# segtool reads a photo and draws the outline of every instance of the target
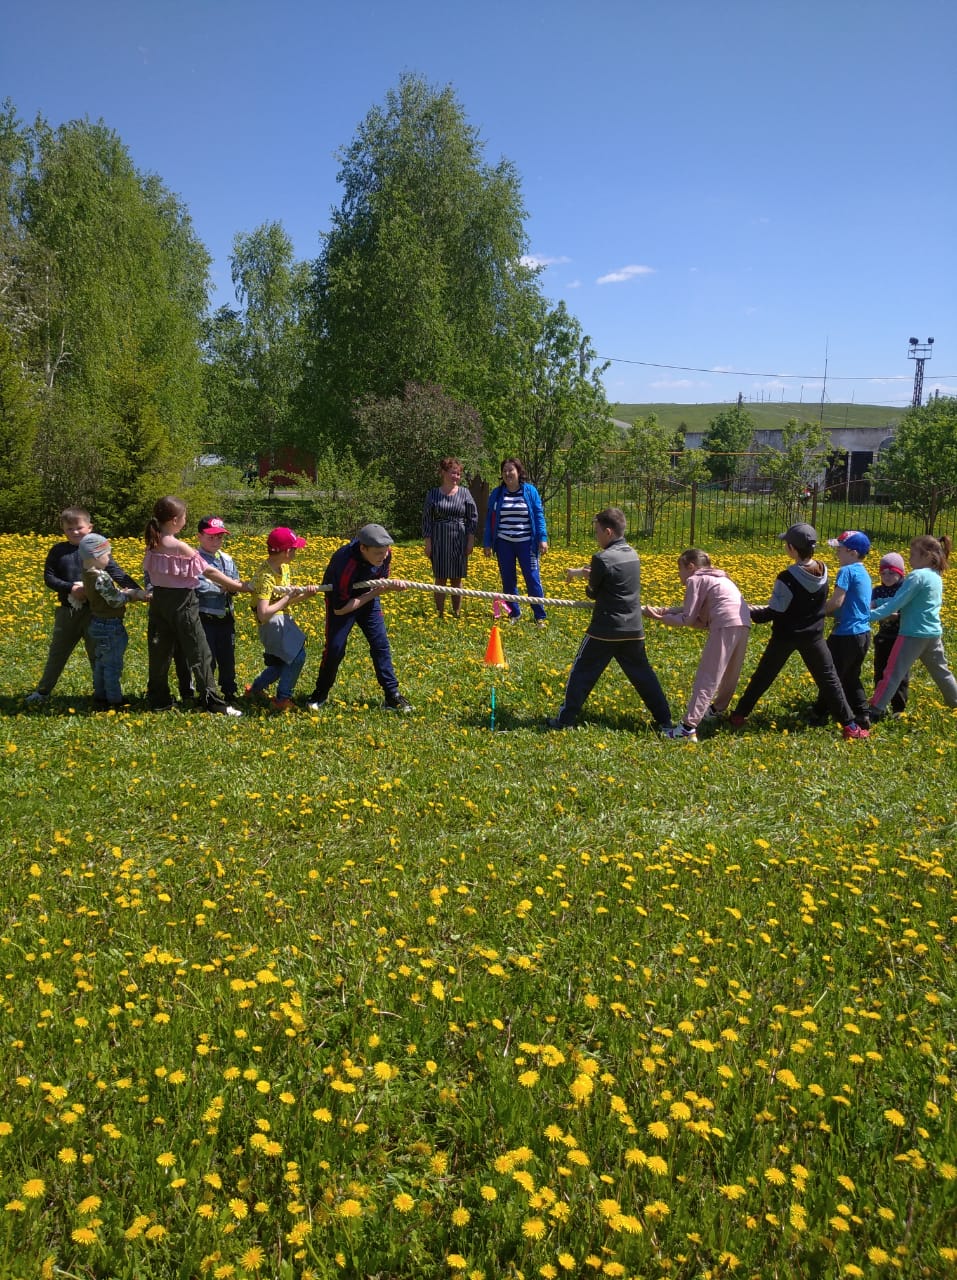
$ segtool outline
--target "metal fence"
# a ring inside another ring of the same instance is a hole
[[[621,507],[629,520],[628,540],[652,550],[674,550],[695,544],[709,548],[725,544],[767,547],[792,521],[812,523],[822,540],[850,528],[861,530],[881,547],[905,546],[919,534],[949,532],[954,526],[957,491],[939,486],[919,491],[891,482],[843,481],[832,485],[816,482],[784,501],[759,481],[682,485],[666,482],[657,488],[651,513],[642,477],[629,469],[626,455],[610,458],[588,482],[567,482],[564,491],[545,504],[551,539],[569,544],[590,541],[593,516],[605,506]]]

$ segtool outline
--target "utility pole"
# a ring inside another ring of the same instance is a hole
[[[920,407],[922,403],[923,377],[925,362],[932,357],[933,337],[928,338],[925,344],[920,343],[919,339],[911,336],[909,343],[908,358],[915,360],[915,371],[912,407]]]

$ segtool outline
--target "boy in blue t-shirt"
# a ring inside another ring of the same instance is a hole
[[[862,683],[861,672],[871,641],[870,607],[872,586],[869,575],[861,562],[870,550],[870,541],[866,534],[854,530],[842,532],[837,538],[828,540],[828,545],[835,548],[839,566],[834,588],[825,605],[825,615],[836,615],[836,622],[826,642],[847,700],[856,722],[862,728],[869,727],[869,700]],[[826,709],[819,697],[809,716],[812,722],[827,723]]]

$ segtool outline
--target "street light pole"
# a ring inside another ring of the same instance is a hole
[[[919,339],[912,336],[909,340],[908,358],[915,360],[915,369],[914,386],[912,402],[912,407],[920,407],[922,402],[924,363],[931,358],[934,341],[933,337],[928,338],[925,344],[920,343]]]

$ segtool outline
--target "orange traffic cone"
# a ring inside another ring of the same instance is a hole
[[[487,666],[506,668],[507,664],[504,653],[498,626],[493,624],[483,663]]]

